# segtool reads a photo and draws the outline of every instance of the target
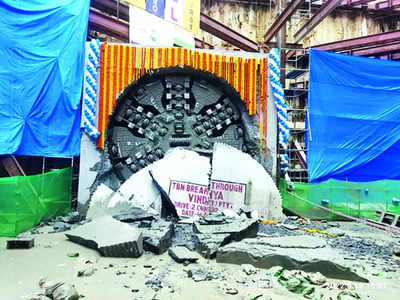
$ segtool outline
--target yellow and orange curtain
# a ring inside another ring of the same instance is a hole
[[[103,149],[105,140],[104,133],[107,125],[108,117],[112,112],[118,95],[129,83],[136,80],[152,69],[163,68],[172,66],[183,65],[210,72],[224,79],[237,90],[243,100],[250,115],[264,116],[263,121],[259,119],[260,129],[260,142],[260,147],[265,143],[266,125],[266,117],[267,83],[266,73],[267,59],[246,58],[219,55],[182,48],[145,48],[126,45],[102,43],[101,52],[99,82],[99,95],[98,128],[100,135],[97,146]]]

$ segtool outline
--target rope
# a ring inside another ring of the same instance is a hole
[[[82,125],[85,131],[91,138],[96,139],[98,138],[100,134],[97,128],[95,120],[96,120],[97,106],[97,75],[99,67],[100,57],[100,42],[96,39],[92,39],[87,45],[86,49],[87,53],[87,57],[86,62],[84,73],[83,105]]]
[[[288,168],[289,158],[287,154],[287,146],[289,134],[289,129],[287,112],[287,108],[284,97],[284,91],[280,82],[280,54],[278,49],[276,47],[270,51],[269,56],[268,62],[269,68],[269,75],[270,83],[275,102],[275,104],[277,111],[278,126],[279,132],[278,139],[280,145],[285,153],[280,155],[281,163],[281,170],[282,174],[286,174]]]

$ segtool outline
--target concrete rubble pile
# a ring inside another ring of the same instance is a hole
[[[328,235],[314,234],[323,232],[316,229],[305,231],[301,230],[303,225],[294,217],[285,218],[281,210],[280,196],[272,180],[262,167],[255,172],[256,176],[251,172],[243,172],[245,162],[252,159],[241,152],[222,144],[216,144],[212,161],[191,151],[176,148],[162,159],[133,175],[115,192],[105,185],[100,185],[93,195],[87,215],[87,223],[68,231],[66,235],[71,241],[97,250],[104,256],[137,258],[144,253],[152,253],[159,255],[167,252],[173,260],[184,265],[197,264],[201,256],[207,259],[215,259],[219,263],[240,264],[248,266],[245,272],[252,274],[253,267],[265,269],[275,267],[314,273],[330,278],[363,282],[368,282],[368,279],[352,266],[352,262],[342,253],[337,251],[337,247],[346,247],[340,242],[336,246],[329,238],[346,238],[343,233],[333,225],[319,228]],[[207,193],[207,198],[200,198],[198,205],[206,207],[192,213],[184,213],[192,210],[190,196]],[[226,165],[226,157],[234,160],[241,169],[236,171],[235,164]],[[234,195],[235,189],[244,191],[242,201]],[[240,201],[232,205],[214,206],[219,202]],[[191,275],[198,280],[202,275],[194,270]],[[242,187],[238,185],[224,185],[228,182],[244,183]],[[249,163],[257,169],[258,162]],[[308,278],[309,283],[319,279]],[[259,225],[268,221],[271,225]],[[262,178],[266,184],[262,185]]]

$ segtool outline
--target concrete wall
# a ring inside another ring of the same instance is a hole
[[[366,12],[360,11],[343,11],[336,10],[331,15],[326,18],[304,39],[303,43],[305,47],[351,38],[392,30],[400,28],[400,21],[390,21],[386,19],[373,17]],[[205,5],[203,0],[201,11],[207,15],[219,21],[256,42],[261,40],[266,31],[273,22],[277,12],[274,7],[255,5],[249,5],[221,2],[215,2],[210,6]],[[287,42],[293,41],[292,35],[308,20],[296,13],[287,24]],[[215,37],[205,32],[201,31],[197,37],[217,47],[225,47],[226,43]]]

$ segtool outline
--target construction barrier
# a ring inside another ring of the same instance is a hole
[[[297,182],[293,182],[289,185],[284,179],[280,179],[279,188],[283,200],[282,204],[284,209],[303,217],[313,219],[339,220],[344,218],[334,213],[321,209],[317,205],[351,216],[363,219],[377,220],[376,210],[384,211],[396,214],[400,214],[400,206],[399,202],[400,196],[400,182],[393,180],[385,180],[370,182],[352,182],[333,180],[313,184]],[[310,203],[301,199],[309,200]],[[289,186],[294,186],[294,189]]]
[[[19,176],[0,178],[0,236],[16,236],[20,233],[32,228],[42,220],[49,219],[57,215],[62,215],[68,213],[71,207],[72,177],[72,168],[56,170],[43,174],[28,176]]]

